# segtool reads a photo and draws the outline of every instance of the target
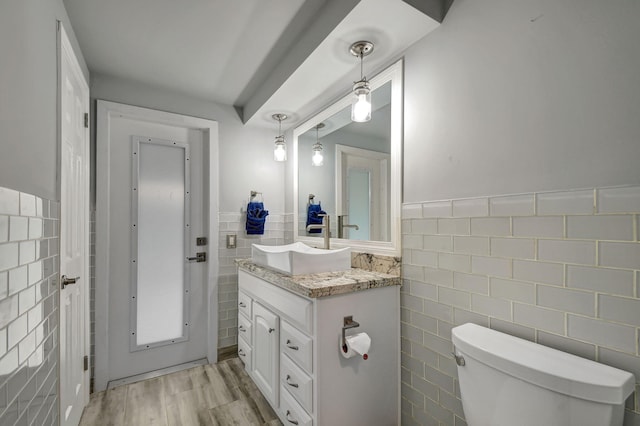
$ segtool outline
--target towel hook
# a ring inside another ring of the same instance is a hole
[[[315,196],[314,194],[309,194],[308,199],[308,204],[314,204],[314,200]]]
[[[258,195],[260,195],[260,198],[263,199],[263,196],[261,192],[258,192],[254,190],[251,190],[250,193],[250,201],[251,201]]]

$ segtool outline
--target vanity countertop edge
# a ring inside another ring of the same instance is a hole
[[[366,290],[376,288],[401,285],[402,281],[399,276],[353,268],[345,271],[329,272],[290,276],[260,265],[253,263],[251,259],[236,259],[238,268],[279,287],[286,289],[296,294],[309,298],[317,298]]]

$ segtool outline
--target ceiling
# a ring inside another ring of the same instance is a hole
[[[272,113],[285,112],[291,117],[287,124],[292,126],[332,100],[348,92],[353,81],[359,79],[359,61],[348,52],[349,44],[362,39],[375,42],[374,52],[365,59],[365,71],[379,70],[409,46],[435,28],[441,18],[433,10],[442,12],[441,0],[337,0],[134,0],[63,0],[66,9],[90,72],[134,81],[222,104],[234,106],[244,123],[259,126],[273,126]]]

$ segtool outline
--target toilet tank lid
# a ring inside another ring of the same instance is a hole
[[[465,357],[469,357],[512,376],[553,391],[570,396],[596,402],[614,404],[623,404],[634,388],[634,375],[628,372],[512,336],[471,323],[452,328],[452,339],[457,351]]]

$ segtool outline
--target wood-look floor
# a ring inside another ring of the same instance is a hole
[[[242,363],[238,358],[231,358],[215,364],[201,366],[92,394],[89,404],[85,409],[80,424],[82,426],[130,426],[158,425],[162,426],[221,425],[265,425],[270,426],[283,425],[246,372]]]

